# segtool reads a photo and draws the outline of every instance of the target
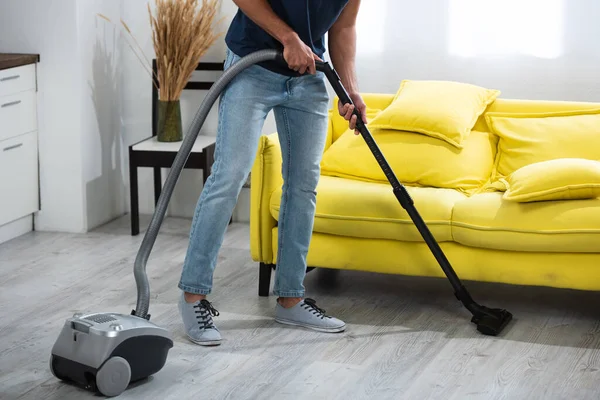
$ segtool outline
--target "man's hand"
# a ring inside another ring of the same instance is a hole
[[[349,123],[349,128],[354,130],[356,135],[360,134],[359,130],[356,128],[357,116],[353,114],[355,109],[358,111],[364,124],[368,123],[366,115],[366,105],[363,100],[359,93],[354,94],[349,95],[354,105],[344,104],[339,99],[338,104],[338,110],[341,116],[343,116]]]
[[[245,14],[284,46],[284,58],[289,68],[303,74],[308,71],[312,74],[316,74],[315,60],[323,61],[319,57],[312,52],[311,48],[304,43],[293,29],[274,13],[272,8],[267,0],[232,0]]]
[[[304,43],[295,32],[286,37],[282,42],[284,46],[283,56],[288,65],[288,67],[297,72],[303,74],[307,71],[311,74],[315,74],[316,72],[315,60],[322,61],[317,55],[312,52],[311,48]]]

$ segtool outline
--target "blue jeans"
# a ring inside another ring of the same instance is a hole
[[[255,64],[246,69],[234,78],[223,92],[219,102],[219,116],[214,165],[200,196],[192,223],[189,244],[180,281],[178,287],[185,292],[206,295],[211,293],[214,271],[222,241],[240,192],[255,160],[258,143],[267,114],[272,110],[275,117],[282,154],[282,167],[283,187],[278,222],[278,250],[274,294],[281,297],[304,297],[305,291],[303,283],[306,272],[306,257],[312,232],[316,202],[316,189],[320,173],[320,163],[326,140],[328,118],[329,96],[326,90],[326,79],[322,73],[297,77],[290,77],[272,72]],[[240,58],[228,50],[225,69]]]

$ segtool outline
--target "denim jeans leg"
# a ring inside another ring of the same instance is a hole
[[[285,103],[274,108],[281,146],[283,163],[282,172],[284,180],[278,224],[278,243],[276,276],[274,286],[274,294],[281,297],[305,297],[305,288],[303,284],[306,273],[306,260],[314,223],[316,204],[316,190],[320,174],[320,165],[327,134],[329,99],[323,73],[290,79],[287,84],[288,98]]]
[[[212,293],[213,275],[219,251],[231,216],[243,185],[253,165],[259,138],[267,115],[276,100],[284,96],[279,83],[271,79],[271,84],[266,84],[261,67],[254,66],[245,70],[233,79],[222,94],[219,103],[218,129],[216,141],[215,159],[211,174],[207,180],[197,204],[191,228],[189,245],[184,262],[182,274],[178,287],[185,292],[206,295]],[[226,66],[230,65],[234,56],[230,54]]]

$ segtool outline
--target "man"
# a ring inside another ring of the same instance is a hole
[[[274,112],[283,158],[282,173],[284,183],[278,222],[279,238],[274,294],[278,296],[275,313],[277,322],[328,332],[342,332],[345,328],[345,322],[329,316],[311,300],[305,298],[303,282],[306,271],[306,257],[312,232],[320,162],[326,139],[329,101],[324,74],[315,71],[315,60],[322,60],[325,51],[324,36],[328,32],[328,45],[331,60],[358,110],[365,116],[365,105],[358,91],[354,69],[356,38],[355,26],[360,0],[233,0],[239,8],[226,36],[227,52],[225,68],[249,53],[264,49],[282,49],[287,66],[272,61],[251,66],[233,79],[221,95],[214,165],[198,202],[191,229],[190,239],[179,287],[183,292],[179,302],[179,308],[187,335],[192,341],[201,345],[219,345],[222,338],[211,317],[219,314],[205,297],[211,293],[213,274],[222,240],[242,186],[251,170],[265,119],[270,110]],[[349,122],[350,129],[355,129],[356,119],[350,104],[338,104],[339,111]]]

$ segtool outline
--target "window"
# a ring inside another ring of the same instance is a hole
[[[360,54],[370,55],[383,53],[385,44],[385,24],[387,12],[387,8],[389,0],[370,0],[361,2],[361,7],[357,17],[357,47]]]
[[[465,57],[485,57],[522,55],[540,58],[558,58],[562,53],[564,6],[565,0],[450,0],[449,13],[449,52],[453,55]]]

